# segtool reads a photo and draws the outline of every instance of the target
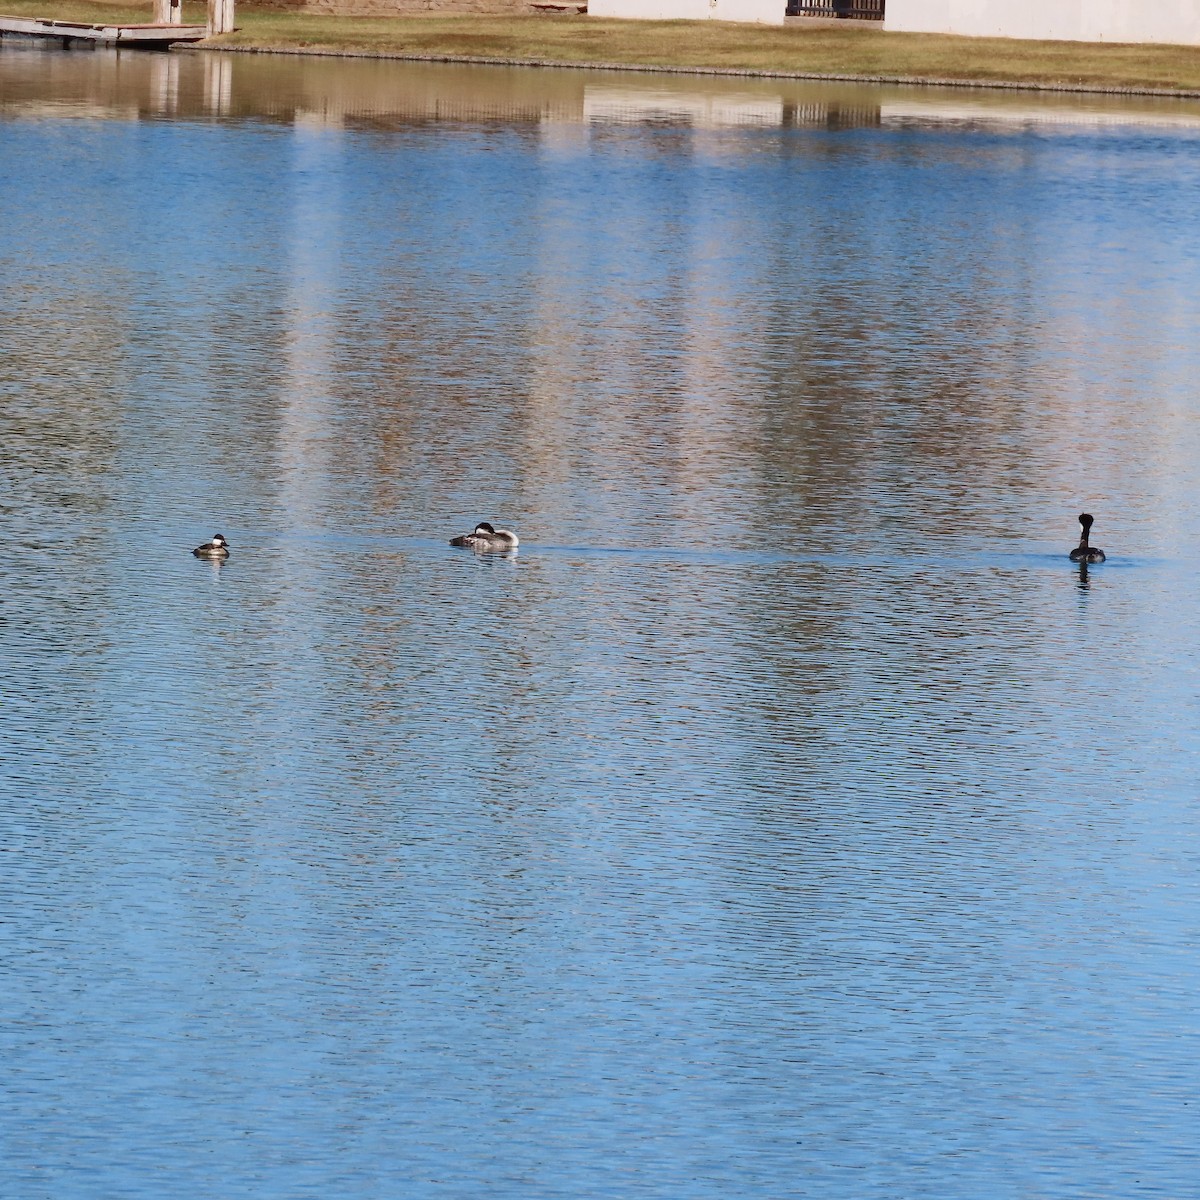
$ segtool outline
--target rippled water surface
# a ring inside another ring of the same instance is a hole
[[[508,69],[0,50],[0,1046],[0,1194],[29,1197],[975,1198],[1197,1196],[1200,606],[1191,549],[1199,536],[1200,106]],[[445,543],[484,518],[519,530],[516,556],[481,558]],[[1066,561],[1085,507],[1110,561],[1084,570]],[[219,530],[233,546],[225,566],[196,561],[187,551]]]

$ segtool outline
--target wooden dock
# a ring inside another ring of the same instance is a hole
[[[81,23],[44,18],[25,18],[0,15],[0,38],[9,37],[45,39],[55,40],[65,45],[78,41],[152,49],[165,48],[174,43],[199,41],[208,36],[208,26],[165,23],[118,25]]]

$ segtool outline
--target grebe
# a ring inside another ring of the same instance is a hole
[[[1072,562],[1093,563],[1101,563],[1105,561],[1106,557],[1102,549],[1089,546],[1089,532],[1094,520],[1092,514],[1084,513],[1078,517],[1082,528],[1080,541],[1078,546],[1070,551],[1069,557]]]
[[[520,544],[516,533],[503,529],[495,529],[489,522],[482,522],[477,525],[472,533],[461,535],[451,539],[450,545],[470,548],[479,552],[502,552],[514,549]]]

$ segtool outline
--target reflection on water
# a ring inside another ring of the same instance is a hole
[[[255,56],[189,51],[168,54],[82,49],[69,56],[15,40],[4,43],[4,111],[29,116],[244,118],[258,122],[308,120],[359,126],[493,120],[507,124],[658,123],[707,128],[734,126],[869,127],[907,123],[969,123],[1174,126],[1195,128],[1200,122],[1200,100],[1186,99],[927,88],[733,77],[641,74],[622,71],[546,70],[276,56]]]
[[[1073,98],[1047,102],[842,86],[186,55],[0,51],[0,530],[0,813],[5,960],[3,1195],[826,1197],[1188,1195],[1194,1190],[1197,684],[1197,602],[1186,551],[1198,534],[1196,106]],[[473,556],[445,543],[480,519],[517,529],[518,556]],[[1067,562],[1086,507],[1111,560],[1092,569]],[[196,561],[188,551],[219,529],[232,543],[227,564]]]

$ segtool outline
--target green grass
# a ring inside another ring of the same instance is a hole
[[[214,46],[535,60],[559,63],[604,62],[650,66],[725,68],[825,75],[852,75],[1125,88],[1200,91],[1200,48],[1045,42],[889,33],[864,22],[778,27],[709,22],[632,22],[574,16],[341,18],[258,8],[245,3],[237,8],[238,31],[213,40]],[[93,0],[0,0],[0,12],[81,20],[148,21],[151,6]],[[204,6],[185,3],[185,21],[204,22]]]

